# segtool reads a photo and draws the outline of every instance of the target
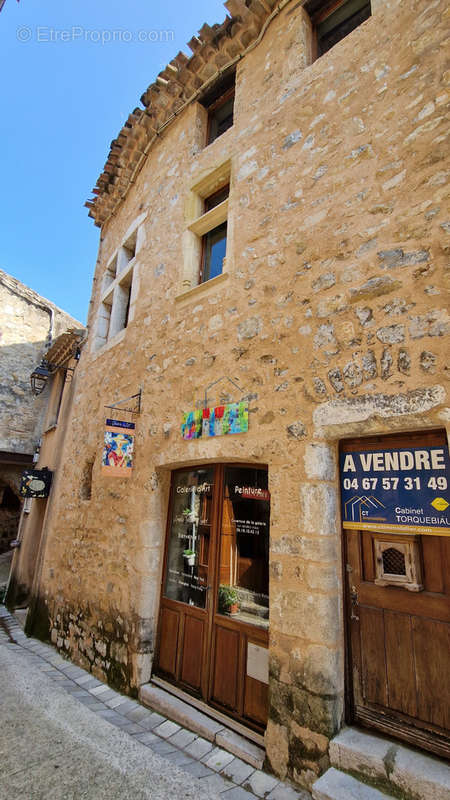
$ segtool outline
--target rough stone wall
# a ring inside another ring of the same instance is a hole
[[[59,361],[59,366],[67,368],[67,372],[61,369],[54,373],[49,382],[47,407],[40,444],[39,459],[35,465],[37,469],[46,467],[53,472],[52,485],[49,498],[32,499],[26,512],[22,517],[19,531],[20,547],[14,550],[8,589],[5,602],[13,610],[16,606],[27,607],[32,593],[33,583],[39,580],[41,551],[43,547],[43,535],[45,540],[45,528],[47,520],[51,521],[52,507],[52,500],[57,488],[60,460],[66,428],[70,415],[71,403],[76,384],[76,359],[71,357],[69,348],[65,361]],[[58,354],[58,343],[54,344]],[[18,486],[21,481],[18,475]]]
[[[16,537],[20,516],[22,503],[18,496],[20,484],[20,480],[23,469],[22,467],[9,464],[0,465],[0,554],[10,551],[10,542]]]
[[[271,495],[270,602],[270,709],[266,740],[268,759],[274,771],[308,785],[326,765],[328,740],[342,724],[344,708],[344,651],[340,524],[337,485],[337,444],[340,437],[445,426],[448,421],[446,347],[449,320],[444,295],[450,226],[445,188],[447,135],[444,47],[449,18],[444,2],[402,1],[375,5],[372,18],[312,65],[309,21],[299,4],[290,3],[271,25],[259,46],[238,65],[234,126],[208,147],[202,148],[204,116],[198,106],[191,106],[159,137],[121,210],[103,227],[89,323],[93,338],[103,272],[134,220],[145,211],[144,242],[136,258],[137,291],[134,318],[122,335],[102,349],[85,348],[78,370],[78,387],[62,458],[61,479],[48,538],[35,618],[61,649],[116,683],[118,674],[134,688],[149,678],[157,618],[170,470],[186,464],[238,460],[268,464]],[[231,158],[226,278],[212,286],[202,286],[178,300],[183,273],[186,198],[191,187]],[[181,412],[190,410],[206,385],[225,374],[237,380],[251,399],[248,435],[184,442],[180,435]],[[100,471],[105,406],[135,392],[142,386],[142,414],[136,419],[135,468],[131,480],[106,478]],[[92,472],[90,499],[85,485]]]
[[[54,339],[66,329],[74,326],[79,328],[80,324],[69,315],[0,269],[0,450],[16,453],[33,454],[39,437],[47,401],[47,390],[35,398],[30,392],[30,376],[34,367],[39,364],[45,350],[50,342],[50,329],[52,324],[52,335]]]

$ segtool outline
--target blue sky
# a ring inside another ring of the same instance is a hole
[[[204,23],[222,22],[227,12],[220,0],[168,0],[164,3],[139,0],[22,0],[7,0],[0,14],[1,134],[0,162],[2,195],[0,249],[0,267],[83,322],[86,318],[97,251],[99,234],[84,205],[103,167],[111,142],[148,85],[180,49],[190,55],[186,44]]]

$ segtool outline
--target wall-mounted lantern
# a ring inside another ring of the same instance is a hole
[[[46,385],[47,381],[51,374],[50,365],[43,359],[40,365],[36,367],[30,377],[31,387],[32,393],[36,396],[40,394],[44,389]]]

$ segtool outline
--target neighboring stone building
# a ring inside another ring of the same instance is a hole
[[[18,537],[14,551],[5,601],[10,608],[27,607],[32,591],[34,582],[40,579],[40,564],[45,543],[44,530],[51,520],[52,506],[52,498],[56,491],[59,478],[58,471],[76,383],[75,372],[85,334],[85,328],[72,328],[56,337],[51,345],[43,353],[46,375],[42,381],[46,398],[38,448],[34,460],[33,469],[28,477],[41,478],[50,472],[50,486],[44,492],[38,491],[35,497],[30,496],[26,498],[22,513]]]
[[[33,397],[30,385],[30,376],[55,338],[63,331],[74,326],[80,329],[80,324],[65,312],[0,269],[0,553],[8,551],[10,542],[16,537],[22,503],[19,494],[20,480],[24,467],[33,463],[33,457],[38,447],[48,400],[48,391]]]
[[[329,762],[329,741],[346,721],[360,723],[437,753],[448,753],[448,721],[441,677],[448,672],[448,584],[444,565],[450,563],[446,463],[448,317],[445,291],[450,225],[446,200],[448,72],[443,70],[449,11],[441,0],[426,5],[412,0],[333,4],[335,17],[323,1],[228,0],[229,18],[220,26],[206,26],[191,41],[192,57],[179,53],[143,95],[144,110],[136,108],[113,144],[89,206],[101,234],[89,319],[89,337],[77,370],[76,390],[28,630],[50,637],[59,649],[103,679],[134,693],[155,674],[264,735],[268,765],[279,775],[309,786]],[[340,511],[340,472],[346,499]]]

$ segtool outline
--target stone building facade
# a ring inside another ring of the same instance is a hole
[[[8,551],[10,541],[16,537],[22,503],[19,494],[20,480],[24,467],[33,463],[33,457],[39,444],[48,400],[48,391],[36,397],[31,393],[30,376],[33,370],[40,362],[45,351],[61,332],[74,325],[79,328],[80,324],[65,312],[5,272],[0,269],[0,484],[0,553]]]
[[[49,490],[44,492],[42,496],[28,496],[23,502],[22,512],[19,523],[18,534],[13,553],[5,602],[10,608],[27,607],[32,593],[34,582],[39,581],[42,553],[45,548],[45,531],[51,519],[53,495],[57,486],[62,447],[70,414],[71,404],[76,384],[75,372],[85,333],[84,328],[74,328],[59,334],[45,350],[43,354],[43,361],[50,369],[43,392],[45,396],[44,414],[41,422],[39,444],[36,450],[32,466],[37,472],[49,471],[51,475]]]
[[[316,59],[321,3],[228,0],[229,16],[221,26],[204,26],[189,44],[193,56],[178,55],[143,95],[144,110],[136,108],[116,140],[88,207],[101,232],[89,319],[89,337],[78,368],[78,383],[63,449],[59,482],[29,626],[102,679],[135,693],[162,664],[161,609],[175,621],[175,604],[164,603],[165,547],[171,480],[174,471],[227,465],[266,469],[270,494],[269,619],[267,646],[262,634],[245,641],[269,653],[269,678],[253,668],[258,691],[268,684],[268,716],[264,734],[268,763],[276,774],[309,786],[327,764],[329,741],[353,712],[349,700],[348,629],[359,616],[354,613],[351,568],[343,567],[338,455],[342,441],[398,435],[406,440],[448,427],[446,345],[449,323],[445,291],[450,232],[446,183],[448,73],[443,63],[449,11],[440,0],[424,5],[416,0],[373,0],[369,18]],[[249,405],[248,433],[183,440],[180,429],[183,414],[201,408],[206,388],[210,406],[238,400]],[[111,477],[102,467],[105,419],[128,405],[121,402],[140,393],[140,413],[122,417],[135,423],[132,476]],[[216,82],[223,80],[224,98],[235,70],[234,123],[205,146]],[[227,222],[226,257],[211,280],[199,280],[199,263],[211,241],[204,238]],[[209,202],[228,185],[228,194]]]

